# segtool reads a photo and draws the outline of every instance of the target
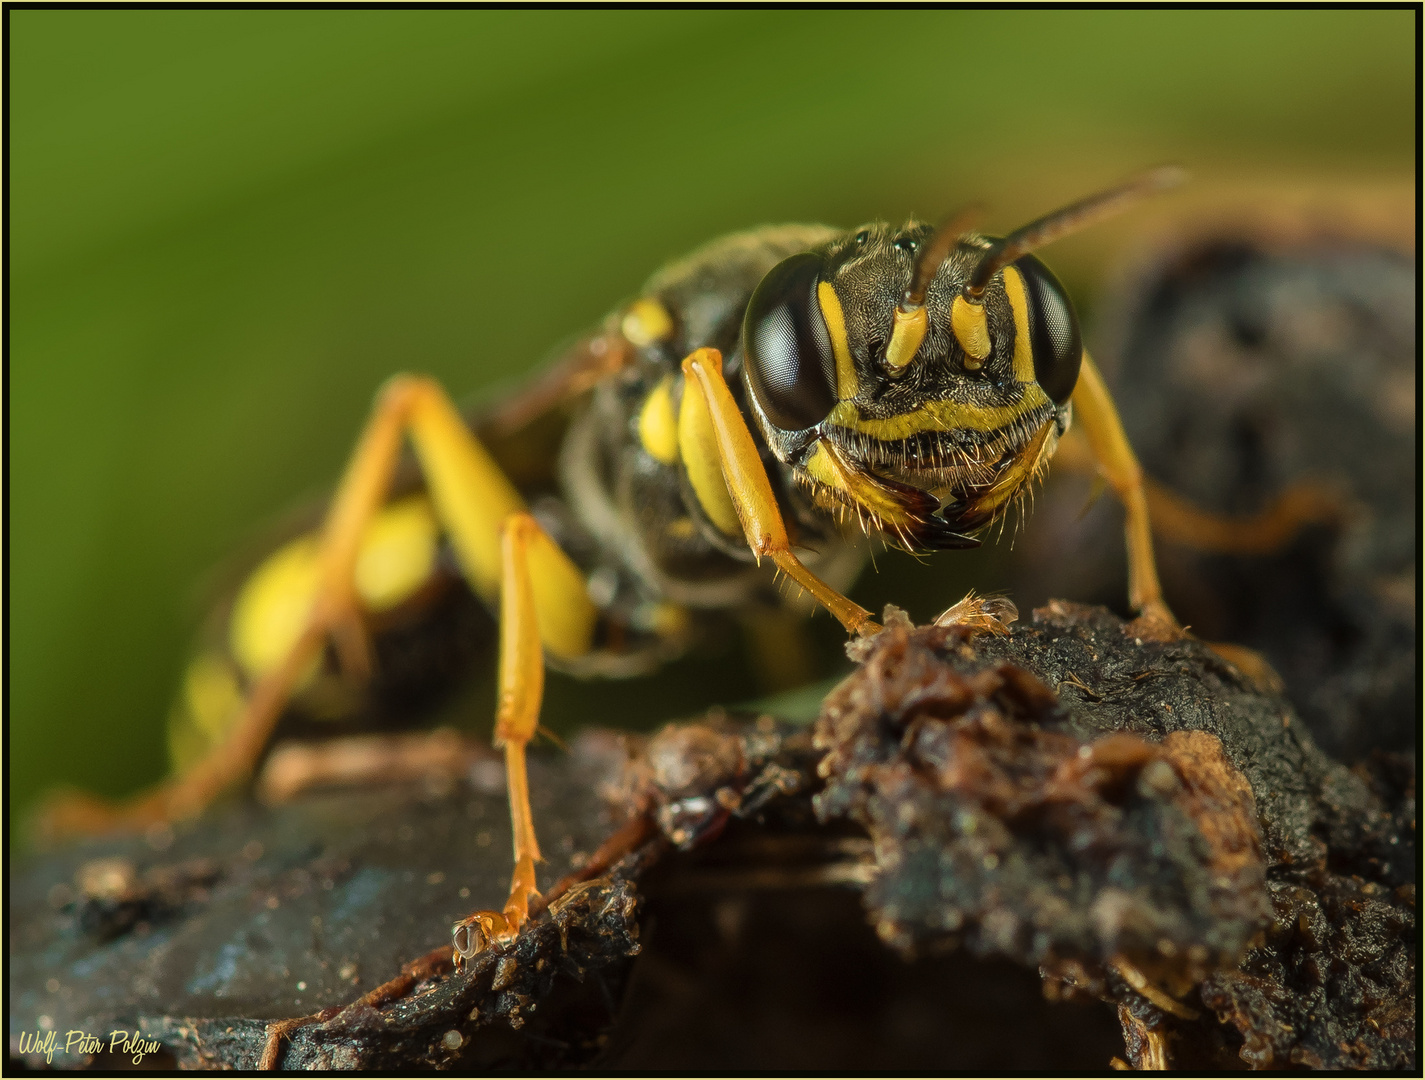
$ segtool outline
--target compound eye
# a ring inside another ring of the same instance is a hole
[[[817,287],[822,267],[821,256],[805,253],[788,258],[773,268],[756,288],[747,307],[743,327],[743,349],[750,390],[769,421],[779,429],[788,432],[807,430],[823,421],[837,402],[833,390],[836,367],[832,346],[818,300]]]
[[[1059,406],[1069,399],[1077,382],[1082,358],[1082,343],[1076,313],[1062,285],[1048,268],[1036,257],[1027,255],[1014,262],[1024,279],[1036,381],[1054,403]]]

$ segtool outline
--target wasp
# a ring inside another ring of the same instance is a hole
[[[226,615],[223,647],[201,653],[189,667],[181,697],[180,775],[117,811],[90,803],[70,808],[76,822],[166,821],[194,814],[254,769],[283,715],[294,709],[351,711],[331,686],[360,686],[389,666],[405,613],[427,620],[460,590],[498,615],[498,693],[493,737],[503,751],[513,828],[515,868],[505,908],[473,913],[454,928],[455,963],[514,937],[530,917],[540,853],[526,775],[526,748],[538,730],[546,665],[581,675],[633,675],[685,649],[707,613],[758,603],[781,576],[795,583],[853,636],[877,633],[872,614],[845,596],[874,539],[914,551],[973,548],[1042,474],[1071,425],[1080,426],[1103,474],[1124,505],[1130,601],[1145,632],[1181,633],[1162,596],[1154,561],[1145,481],[1104,381],[1084,347],[1073,303],[1035,250],[1181,178],[1165,167],[1071,204],[1000,238],[974,232],[975,210],[956,214],[942,224],[765,227],[719,239],[655,273],[642,291],[491,417],[481,432],[509,434],[560,408],[571,415],[558,447],[556,493],[533,504],[434,380],[396,376],[382,389],[320,527],[275,551],[249,576]],[[409,475],[401,467],[407,439],[414,453]]]

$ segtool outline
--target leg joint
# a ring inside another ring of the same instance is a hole
[[[418,400],[443,393],[439,383],[434,379],[428,376],[405,373],[398,373],[387,380],[377,392],[377,404],[383,409],[407,410]]]
[[[537,520],[530,512],[522,510],[509,513],[501,524],[502,534],[518,539],[525,540],[541,530]]]

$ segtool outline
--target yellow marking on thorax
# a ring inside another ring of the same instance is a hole
[[[817,482],[839,491],[864,508],[881,521],[891,525],[910,525],[917,521],[892,494],[868,476],[847,466],[833,445],[825,440],[819,440],[815,449],[803,466],[806,473]]]
[[[830,338],[836,363],[836,386],[837,398],[844,401],[855,397],[859,391],[859,381],[849,348],[843,310],[838,297],[832,285],[821,281],[818,285],[818,300]]]
[[[696,528],[694,522],[689,517],[680,517],[669,523],[665,528],[666,536],[676,540],[691,540],[696,534]]]
[[[1015,338],[1013,360],[1013,371],[1017,381],[1028,384],[1036,381],[1032,344],[1030,337],[1026,292],[1021,274],[1014,266],[1006,266],[1003,271],[1004,286],[1013,314],[1015,329]]]
[[[229,628],[229,644],[235,659],[250,678],[259,676],[280,663],[304,629],[320,584],[319,537],[314,532],[293,540],[265,560],[245,582],[235,602]],[[439,529],[427,496],[417,495],[386,506],[366,527],[358,551],[354,577],[358,595],[367,611],[380,612],[396,606],[412,596],[429,578],[435,566]]]
[[[690,392],[686,387],[682,397],[677,427],[679,453],[698,501],[710,521],[724,534],[734,537],[742,536],[741,523],[724,477],[712,416],[701,393]]]
[[[928,402],[908,413],[880,419],[863,418],[851,402],[839,402],[831,411],[827,420],[832,424],[885,440],[898,440],[929,431],[971,430],[985,432],[999,430],[1036,410],[1052,404],[1038,384],[1031,382],[1023,386],[1022,398],[1018,403],[1002,406],[982,406],[944,400]]]
[[[672,376],[666,376],[645,399],[639,414],[638,429],[642,446],[654,459],[665,465],[674,465],[678,458],[678,420],[672,404]]]
[[[982,304],[970,302],[962,295],[957,295],[952,304],[951,317],[952,331],[966,354],[965,365],[969,370],[977,370],[991,353],[992,345],[988,330],[986,313]]]
[[[620,328],[624,337],[637,348],[645,348],[652,344],[669,339],[674,331],[674,322],[666,308],[657,300],[650,298],[640,298],[632,303],[622,320]]]

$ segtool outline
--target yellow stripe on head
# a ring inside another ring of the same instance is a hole
[[[836,397],[843,402],[855,397],[859,391],[859,381],[850,352],[843,311],[838,297],[832,285],[821,281],[817,286],[818,300],[830,338],[836,363]]]
[[[1013,359],[1013,371],[1017,381],[1027,384],[1036,382],[1032,343],[1030,337],[1027,299],[1023,279],[1018,269],[1008,265],[1003,271],[1004,288],[1014,317],[1015,337]]]
[[[905,439],[922,433],[961,430],[989,432],[1004,428],[1038,409],[1048,407],[1052,404],[1037,383],[1031,382],[1024,386],[1020,402],[1003,406],[984,406],[948,401],[927,402],[911,412],[884,418],[863,418],[857,408],[849,402],[838,403],[827,418],[831,424],[887,441]]]

